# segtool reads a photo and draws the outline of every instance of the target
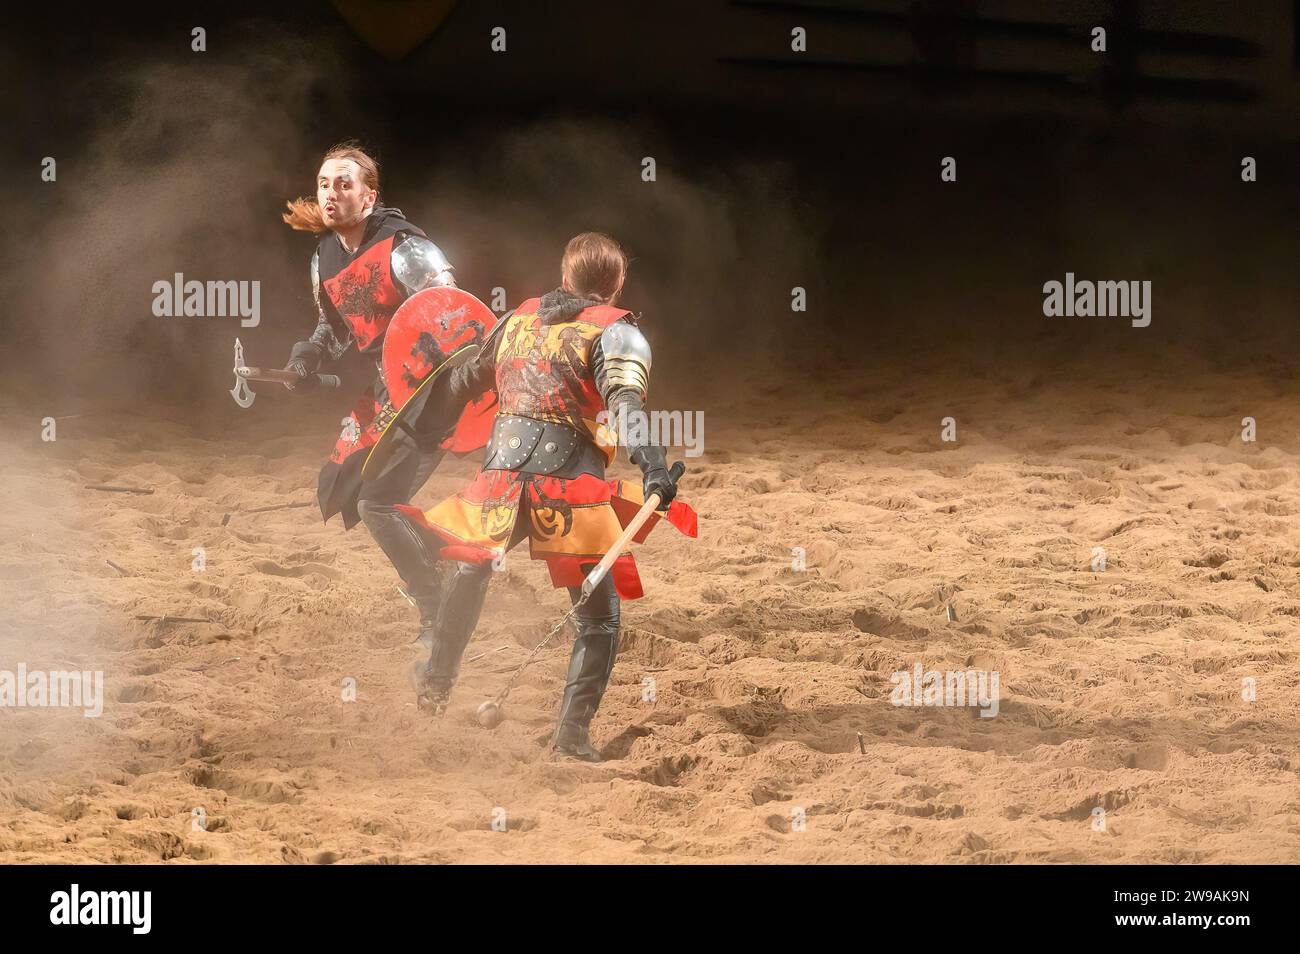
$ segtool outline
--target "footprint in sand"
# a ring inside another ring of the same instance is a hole
[[[1150,771],[1163,772],[1167,767],[1169,756],[1167,747],[1157,743],[1152,743],[1139,746],[1125,756],[1125,765],[1129,768]]]
[[[910,624],[898,617],[868,609],[857,609],[852,616],[852,623],[859,631],[873,635],[889,638],[902,639],[924,639],[930,636],[929,631],[922,627]]]
[[[286,577],[301,577],[308,574],[317,574],[333,580],[340,579],[343,574],[337,570],[319,563],[306,563],[296,566],[284,566],[271,560],[255,560],[252,565],[257,571],[270,575]]]

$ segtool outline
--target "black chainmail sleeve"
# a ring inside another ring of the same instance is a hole
[[[496,352],[500,340],[499,333],[513,313],[513,311],[504,315],[497,323],[474,358],[452,371],[448,386],[451,401],[454,406],[466,406],[496,386]]]
[[[328,313],[331,307],[324,303],[315,329],[307,340],[320,349],[323,355],[327,355],[332,360],[337,360],[342,357],[354,340],[352,334],[344,328],[342,322],[332,320]]]

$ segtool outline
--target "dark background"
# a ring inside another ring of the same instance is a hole
[[[554,286],[563,242],[585,228],[611,231],[635,256],[624,303],[641,312],[656,354],[657,400],[683,408],[750,387],[803,389],[825,375],[869,375],[883,363],[905,368],[937,355],[1014,378],[1063,367],[1105,370],[1113,357],[1156,373],[1175,371],[1189,358],[1290,374],[1295,332],[1300,86],[1293,2],[910,2],[478,3],[432,4],[307,2],[195,4],[181,9],[51,3],[16,14],[2,40],[5,95],[2,357],[6,391],[41,394],[50,414],[132,406],[209,427],[244,419],[228,396],[233,338],[244,340],[248,363],[279,366],[315,322],[306,269],[315,241],[280,224],[284,200],[310,192],[322,152],[339,138],[358,137],[380,156],[384,204],[402,207],[451,257],[462,285],[486,300],[501,285],[511,305]],[[1153,281],[1153,324],[1136,330],[1124,319],[1042,317],[1042,284],[1069,271],[1081,278]],[[154,318],[152,284],[179,271],[188,279],[261,280],[262,325],[244,330],[235,318]],[[353,355],[346,392],[316,400],[320,416],[335,416],[372,373]],[[253,415],[269,415],[299,399],[266,386]],[[1107,26],[1109,53],[1090,52],[1088,30]],[[939,181],[940,157],[957,157],[959,182]],[[807,28],[809,53],[790,52],[790,29]],[[1259,182],[1240,181],[1243,155],[1259,160]],[[794,285],[808,289],[808,313],[789,310]],[[41,157],[58,159],[57,183],[40,181]],[[206,27],[207,52],[190,52],[191,27]],[[490,51],[492,27],[507,29],[507,53]],[[658,181],[641,181],[641,157],[656,158]]]

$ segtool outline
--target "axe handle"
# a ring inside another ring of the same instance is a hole
[[[296,372],[278,369],[269,369],[253,367],[240,367],[235,369],[235,373],[240,377],[253,382],[260,382],[298,384],[302,379]],[[314,374],[308,376],[315,379],[317,386],[328,388],[340,388],[342,383],[339,375],[327,374]]]
[[[582,585],[582,601],[586,599],[601,582],[615,561],[619,557],[652,514],[658,509],[660,502],[659,493],[652,493],[644,502],[641,508],[629,523],[617,540],[597,565],[587,576]],[[672,470],[678,479],[684,471],[684,465],[680,462],[672,466]]]

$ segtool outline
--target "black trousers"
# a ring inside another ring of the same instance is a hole
[[[357,504],[358,515],[399,574],[407,592],[418,603],[436,598],[439,589],[435,555],[429,552],[418,532],[396,508],[396,504],[408,504],[428,480],[444,455],[442,449],[424,452],[408,436],[404,436],[392,458],[378,477],[362,482]]]

